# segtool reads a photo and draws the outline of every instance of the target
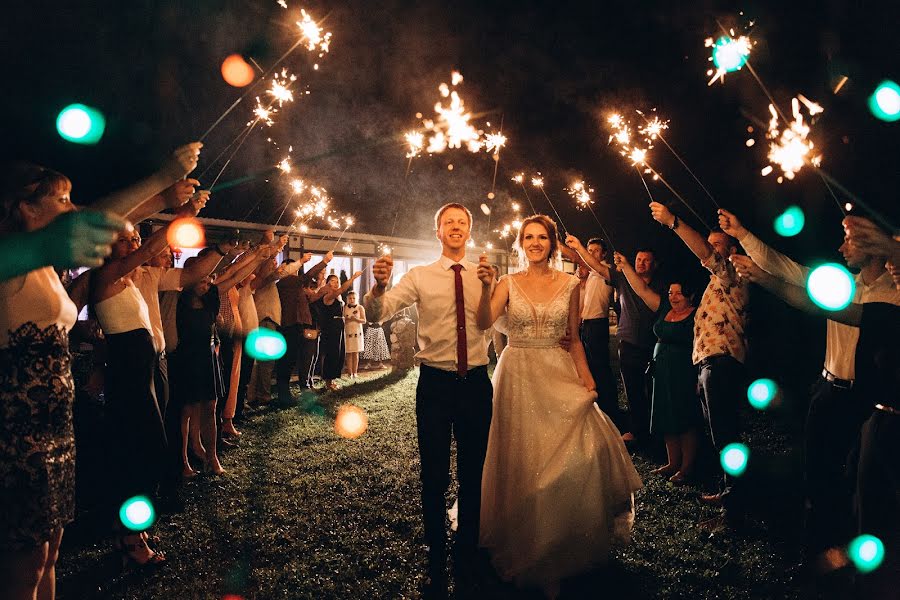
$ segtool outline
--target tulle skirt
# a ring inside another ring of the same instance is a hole
[[[615,425],[594,403],[597,394],[588,391],[580,381],[570,355],[559,347],[529,348],[510,346],[503,353],[494,374],[493,415],[483,477],[479,543],[489,551],[500,576],[521,585],[546,585],[605,564],[612,544],[629,542],[634,518],[633,493],[643,485]]]

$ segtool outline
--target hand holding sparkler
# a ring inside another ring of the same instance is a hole
[[[719,215],[718,220],[720,229],[732,237],[740,241],[742,239],[750,232],[744,227],[736,216],[732,213],[723,209],[719,209],[718,213]]]
[[[657,202],[651,202],[649,205],[651,211],[651,215],[653,219],[671,229],[674,225],[676,221],[676,218],[666,206]]]
[[[873,256],[884,256],[893,263],[895,267],[900,267],[900,236],[896,235],[892,238],[872,221],[866,218],[858,216],[848,216],[843,221],[843,226],[848,239],[859,250]]]
[[[160,194],[166,207],[174,209],[183,205],[191,199],[200,183],[197,179],[183,179],[176,182],[167,188]]]
[[[210,192],[206,190],[201,191],[196,193],[186,202],[177,208],[175,212],[176,217],[182,218],[185,217],[195,217],[206,205],[210,196]]]
[[[203,146],[202,142],[194,142],[177,148],[159,171],[160,175],[172,182],[176,182],[184,178],[196,168],[199,158],[200,151]]]
[[[305,252],[302,256],[299,262],[302,264],[304,264],[308,262],[312,259],[312,253],[308,252]]]
[[[385,289],[392,276],[393,266],[393,258],[389,255],[383,255],[376,260],[373,266],[373,275],[376,281],[376,289],[380,289],[381,293]]]
[[[479,262],[476,273],[478,278],[482,283],[484,287],[490,287],[496,279],[496,271],[494,267],[488,263],[488,256],[483,254],[479,258]]]
[[[616,271],[620,272],[624,272],[626,268],[630,267],[630,264],[625,256],[619,252],[614,252],[613,257],[614,264]]]
[[[766,276],[766,274],[749,256],[737,254],[732,254],[729,259],[740,277],[754,283],[761,283]]]
[[[565,238],[564,242],[567,247],[571,248],[577,252],[586,251],[583,245],[577,237],[571,234],[567,234]]]

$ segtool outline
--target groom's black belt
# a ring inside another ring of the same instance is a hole
[[[468,369],[466,375],[462,377],[455,371],[449,371],[422,364],[420,367],[420,371],[429,373],[435,376],[444,377],[448,380],[465,380],[472,376],[487,372],[487,365],[473,367]]]

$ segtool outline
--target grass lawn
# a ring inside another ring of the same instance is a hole
[[[222,477],[201,476],[184,486],[185,511],[163,516],[155,530],[169,559],[164,567],[147,574],[122,572],[109,544],[81,519],[68,530],[58,565],[59,592],[62,599],[111,598],[222,598],[232,593],[244,598],[416,598],[424,569],[414,408],[416,370],[406,375],[387,374],[326,395],[303,395],[298,406],[271,410],[250,418],[239,446],[226,452],[221,460],[229,473]],[[747,533],[710,533],[697,527],[697,522],[716,513],[696,503],[697,487],[676,487],[648,472],[655,466],[647,457],[638,454],[634,460],[646,486],[638,495],[633,545],[617,551],[609,567],[582,580],[571,596],[614,598],[805,598],[800,566],[799,522],[794,513],[784,513],[781,501],[792,496],[794,470],[785,467],[760,484],[760,510]],[[777,459],[772,464],[790,467],[788,438],[759,416],[750,416],[749,441],[752,447]],[[333,419],[339,405],[351,400],[369,415],[369,430],[357,440],[340,439],[333,431]],[[515,591],[499,588],[497,596],[515,597]],[[708,486],[714,478],[714,469],[706,464]]]

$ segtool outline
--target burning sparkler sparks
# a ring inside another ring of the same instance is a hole
[[[324,32],[321,28],[304,9],[301,9],[301,20],[296,22],[301,34],[301,40],[305,41],[306,48],[310,51],[314,51],[318,50],[320,57],[329,51],[330,43],[332,35],[330,32]]]
[[[578,181],[566,189],[570,196],[572,196],[576,201],[580,208],[589,207],[593,202],[590,195],[594,190],[591,188],[587,188],[583,181]]]
[[[426,146],[425,134],[418,132],[410,132],[404,135],[408,146],[407,158],[413,158],[421,154],[423,150],[429,154],[441,153],[448,149],[459,149],[464,147],[473,153],[478,153],[483,149],[496,156],[508,139],[501,133],[485,134],[470,122],[474,115],[466,110],[464,101],[455,88],[463,81],[462,75],[454,71],[451,75],[451,84],[441,83],[438,88],[441,99],[449,99],[449,106],[443,100],[435,103],[434,110],[437,116],[433,119],[423,118],[422,123],[425,131],[429,133]],[[419,112],[416,118],[421,118]]]
[[[298,79],[295,74],[288,74],[286,67],[280,74],[277,73],[273,76],[271,86],[266,92],[273,98],[273,103],[277,101],[280,108],[284,102],[291,102],[295,99],[289,86]]]
[[[722,36],[715,40],[711,37],[705,39],[705,47],[713,49],[708,60],[712,62],[716,68],[714,72],[711,68],[706,74],[713,76],[708,83],[709,87],[718,80],[724,81],[725,74],[739,70],[747,63],[753,44],[752,40],[747,36],[741,36],[734,38],[734,31],[730,30],[730,36]]]
[[[278,163],[277,168],[286,174],[291,172],[291,166],[289,158],[286,157]]]
[[[771,117],[767,134],[767,138],[771,140],[769,152],[767,157],[771,165],[761,172],[765,176],[772,172],[772,166],[777,166],[781,168],[784,178],[793,179],[798,171],[808,162],[817,168],[821,163],[822,155],[814,153],[814,143],[808,139],[810,131],[810,125],[805,122],[800,106],[802,102],[811,117],[824,111],[822,107],[799,94],[798,97],[792,99],[792,112],[794,119],[782,130],[780,126],[779,114],[774,105],[769,105]],[[779,183],[783,178],[779,177]]]

